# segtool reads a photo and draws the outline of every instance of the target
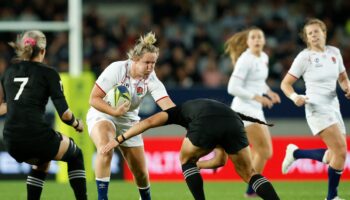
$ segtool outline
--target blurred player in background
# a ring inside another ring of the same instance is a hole
[[[286,154],[282,166],[282,172],[287,173],[290,166],[297,159],[308,158],[329,164],[328,173],[328,191],[327,200],[335,199],[339,199],[337,191],[346,158],[347,148],[344,123],[341,115],[336,90],[337,80],[345,94],[346,98],[350,99],[350,83],[346,73],[341,54],[338,48],[326,45],[327,29],[325,24],[321,20],[315,19],[309,19],[303,28],[301,35],[307,47],[297,55],[288,73],[284,78],[281,84],[281,88],[287,97],[289,97],[294,103],[298,107],[305,105],[306,118],[313,135],[319,135],[328,148],[326,149],[312,149],[306,150],[300,149],[294,144],[287,145]],[[298,94],[295,92],[292,86],[302,76],[306,86],[306,96]]]
[[[113,154],[112,151],[106,154],[101,154],[99,150],[110,141],[113,141],[116,136],[122,134],[141,119],[138,115],[141,102],[145,95],[149,93],[161,109],[167,109],[175,105],[169,97],[164,86],[158,79],[154,71],[154,69],[159,53],[159,49],[154,44],[156,41],[155,35],[151,32],[143,37],[141,36],[137,44],[128,53],[129,60],[115,62],[109,65],[98,78],[90,96],[90,103],[91,107],[87,115],[87,122],[90,135],[98,151],[95,163],[95,174],[99,200],[107,200],[108,186],[110,179],[110,166]],[[151,199],[150,190],[150,182],[146,162],[142,136],[138,135],[123,143],[119,148],[134,176],[142,200],[147,200]],[[131,102],[127,102],[117,108],[113,108],[103,100],[106,94],[111,88],[117,84],[121,84],[127,87],[131,96]]]
[[[111,149],[127,142],[129,138],[139,134],[150,128],[171,124],[181,125],[187,129],[186,137],[184,138],[180,152],[180,160],[184,177],[189,188],[195,200],[204,200],[205,197],[202,178],[196,164],[199,158],[208,154],[216,147],[220,147],[227,153],[229,158],[235,166],[236,171],[246,183],[250,185],[258,195],[264,199],[273,200],[279,199],[271,183],[264,177],[255,171],[252,163],[249,144],[246,135],[243,124],[242,119],[259,123],[267,124],[259,120],[235,112],[223,103],[214,100],[206,99],[194,99],[186,102],[179,106],[158,113],[142,121],[118,137],[103,148],[102,153],[109,153]]]
[[[266,122],[263,111],[263,107],[272,108],[273,104],[280,103],[280,98],[278,94],[272,91],[266,82],[268,75],[268,56],[263,50],[265,43],[265,37],[263,31],[258,28],[254,27],[237,33],[227,40],[226,44],[226,52],[230,55],[234,68],[233,72],[228,85],[228,93],[235,96],[232,103],[231,108],[235,111],[250,116],[254,117],[262,121]],[[256,123],[248,121],[243,121],[249,142],[253,146],[252,150],[253,166],[258,173],[262,173],[267,161],[272,155],[272,144],[270,132],[266,126]],[[203,161],[198,162],[198,166],[201,168],[210,168],[220,166],[219,162],[223,164],[225,159],[224,154],[216,154],[213,160]],[[245,196],[248,197],[252,197],[257,196],[249,184]],[[220,153],[217,149],[215,153]]]
[[[83,155],[79,147],[75,144],[73,140],[50,128],[50,125],[44,121],[45,107],[50,96],[62,121],[68,125],[74,127],[77,132],[83,132],[83,125],[82,121],[75,118],[68,106],[64,96],[62,83],[58,73],[52,68],[42,63],[46,52],[46,37],[42,32],[34,30],[28,31],[21,35],[16,42],[9,43],[16,50],[17,58],[10,67],[8,67],[1,81],[0,98],[2,103],[4,98],[7,105],[7,112],[4,130],[4,140],[5,146],[10,155],[19,162],[25,162],[32,165],[32,169],[27,179],[27,199],[32,200],[40,199],[41,193],[51,160],[59,160],[67,162],[68,166],[68,175],[70,183],[75,195],[76,199],[83,200],[87,200],[86,182]]]

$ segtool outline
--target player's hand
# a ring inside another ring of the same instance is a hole
[[[130,108],[131,103],[129,102],[131,101],[127,101],[125,102],[117,108],[116,109],[115,116],[118,116],[116,117],[124,115]]]
[[[281,103],[281,101],[280,96],[276,93],[272,91],[268,91],[267,94],[267,95],[271,100],[273,104],[280,103]]]
[[[345,97],[348,99],[350,99],[350,89],[348,88],[346,88],[344,92],[345,92]]]
[[[257,101],[262,104],[263,108],[264,107],[272,108],[273,104],[273,102],[268,98],[264,96],[256,95],[255,95],[253,99]]]
[[[108,152],[114,148],[118,147],[119,145],[119,143],[115,140],[111,140],[111,141],[106,144],[106,145],[101,148],[101,153],[104,154]]]
[[[78,124],[75,126],[74,127],[76,131],[80,133],[83,132],[84,126],[83,121],[80,119],[76,119]]]
[[[300,107],[306,104],[308,100],[308,99],[309,98],[304,95],[298,95],[294,100],[294,104],[299,107]]]

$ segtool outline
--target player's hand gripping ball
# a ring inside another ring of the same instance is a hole
[[[131,100],[131,96],[127,88],[128,87],[126,87],[122,85],[116,85],[110,90],[109,90],[104,98],[105,101],[110,105],[115,108],[117,108],[124,103],[128,101],[129,103]]]

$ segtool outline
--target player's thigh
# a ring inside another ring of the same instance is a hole
[[[206,155],[212,151],[214,149],[206,149],[193,145],[189,138],[185,137],[183,141],[180,152],[180,160],[181,164],[184,164],[188,162],[195,162],[199,160],[199,158],[204,157],[202,156]]]
[[[346,152],[347,147],[345,135],[341,133],[341,131],[338,125],[339,124],[334,124],[332,125],[320,132],[320,134],[319,134],[322,139],[326,144],[328,148],[328,149],[332,151],[332,153],[336,151]]]
[[[256,123],[245,127],[249,143],[252,145],[255,151],[256,152],[260,152],[266,154],[272,154],[272,144],[271,137],[270,133],[268,129],[265,125],[257,124]]]
[[[97,122],[96,122],[92,128],[91,131],[90,136],[94,143],[97,149],[99,149],[110,141],[114,139],[115,135],[115,130],[116,130],[114,125],[111,121],[107,120],[101,120]]]
[[[132,171],[137,170],[143,170],[143,171],[147,170],[146,167],[146,163],[144,147],[145,146],[129,147],[120,146],[119,148],[128,165]]]
[[[249,182],[250,178],[255,172],[255,171],[252,164],[250,148],[251,147],[247,146],[235,154],[229,154],[228,156],[234,165],[237,173],[240,175],[245,182]]]

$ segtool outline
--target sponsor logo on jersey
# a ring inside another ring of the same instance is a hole
[[[317,68],[324,66],[318,62],[321,60],[319,58],[315,58],[314,61],[316,63],[315,66]]]

